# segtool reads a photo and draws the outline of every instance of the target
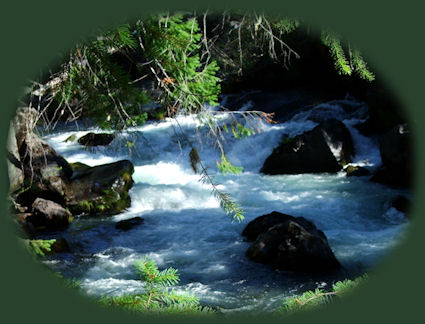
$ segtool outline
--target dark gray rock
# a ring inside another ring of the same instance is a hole
[[[327,239],[322,231],[318,230],[314,224],[302,217],[295,217],[276,212],[259,217],[248,224],[243,233],[250,240],[255,240],[245,254],[252,260],[269,265],[274,268],[284,270],[311,273],[315,273],[339,269],[341,265],[335,257],[328,244]]]
[[[312,130],[304,133],[293,138],[284,138],[279,146],[273,150],[272,154],[267,158],[261,170],[262,173],[273,175],[276,174],[292,174],[309,173],[338,172],[345,165],[351,161],[351,158],[354,154],[354,148],[350,133],[343,123],[334,119],[328,119],[317,126]]]
[[[78,143],[85,146],[105,146],[110,144],[115,137],[113,134],[103,133],[93,133],[91,132],[87,134],[78,139]]]
[[[27,221],[30,221],[35,227],[39,229],[60,230],[64,229],[69,226],[72,219],[72,214],[67,210],[60,205],[52,201],[46,200],[41,198],[37,198],[34,202],[32,206],[32,215],[27,218]]]
[[[92,215],[103,213],[111,214],[115,214],[130,206],[131,200],[128,191],[132,188],[133,182],[132,175],[134,171],[134,166],[129,160],[122,160],[112,163],[90,167],[81,164],[77,165],[78,169],[67,187],[65,205],[70,209],[73,214],[80,214],[82,213]]]
[[[294,217],[289,215],[274,211],[272,213],[258,217],[248,223],[241,235],[246,237],[248,241],[253,241],[261,234],[265,232],[270,228],[275,225],[291,220],[295,219]],[[308,227],[307,221],[303,218],[306,227]]]

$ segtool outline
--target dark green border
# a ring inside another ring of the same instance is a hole
[[[413,125],[418,166],[424,165],[424,129],[418,126],[424,124],[423,92],[424,52],[422,31],[424,26],[421,8],[412,1],[403,1],[396,5],[383,1],[294,1],[289,4],[263,1],[249,4],[254,7],[301,17],[311,22],[333,27],[359,46],[371,64],[385,79],[405,108]],[[2,9],[1,30],[1,90],[0,147],[4,147],[8,124],[27,79],[34,78],[54,61],[58,52],[64,51],[77,40],[99,26],[124,21],[145,14],[154,9],[177,8],[192,8],[201,6],[200,2],[181,1],[177,2],[165,1],[140,2],[121,0],[112,2],[106,1],[74,1],[69,2],[35,1],[24,3],[9,3],[7,9]],[[340,303],[323,310],[302,314],[279,321],[292,322],[324,322],[331,323],[388,322],[393,323],[409,321],[421,315],[424,266],[424,239],[421,232],[424,226],[423,213],[424,209],[423,166],[416,171],[417,183],[412,225],[407,239],[372,274],[369,284]],[[1,309],[0,318],[18,323],[30,322],[35,323],[75,323],[93,321],[101,323],[115,323],[124,321],[139,322],[144,319],[103,309],[59,286],[49,273],[31,261],[30,257],[18,246],[5,207],[2,206],[3,213],[0,227],[1,267]],[[236,8],[247,7],[246,2],[213,1],[209,8],[229,6]],[[7,177],[5,160],[1,158],[1,197],[6,197]],[[243,321],[259,321],[252,318]]]

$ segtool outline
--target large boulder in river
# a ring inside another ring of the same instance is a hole
[[[383,166],[379,169],[370,180],[396,187],[404,187],[402,188],[410,187],[412,183],[412,167],[413,159],[412,161],[411,139],[409,130],[406,124],[402,124],[395,127],[387,133],[380,137],[379,146]]]
[[[354,154],[354,148],[350,133],[343,123],[334,119],[328,119],[321,123],[312,130],[304,133],[293,138],[284,137],[281,143],[266,160],[261,170],[262,173],[273,175],[278,174],[322,173],[323,172],[338,172],[345,165],[351,161],[351,158]]]
[[[116,137],[112,134],[104,133],[93,133],[91,132],[83,136],[78,139],[78,143],[85,146],[105,146],[109,144]]]
[[[283,270],[310,273],[314,273],[335,270],[340,268],[341,266],[329,246],[326,237],[322,231],[318,230],[314,224],[302,217],[296,217],[276,212],[270,214],[261,216],[250,222],[242,233],[248,240],[253,241],[252,245],[247,250],[246,254],[251,260],[269,265],[274,268]]]
[[[133,164],[127,160],[122,160],[117,162],[91,167],[81,164],[73,165],[79,168],[74,173],[67,188],[66,199],[66,206],[70,209],[73,214],[78,214],[83,213],[92,215],[102,213],[115,214],[130,206],[131,201],[128,191],[132,188],[133,182],[132,175],[134,171]]]
[[[52,201],[46,200],[41,198],[37,198],[34,202],[32,206],[32,215],[26,218],[30,222],[38,229],[61,230],[67,228],[71,221],[72,221],[72,217],[71,213],[60,205]]]

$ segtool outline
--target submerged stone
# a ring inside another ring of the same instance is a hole
[[[116,229],[125,230],[129,230],[143,223],[144,221],[144,219],[140,217],[136,217],[132,218],[120,221],[116,223],[115,227]]]

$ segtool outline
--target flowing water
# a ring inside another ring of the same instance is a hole
[[[62,128],[44,137],[52,146],[70,162],[82,162],[92,166],[129,158],[135,166],[134,185],[130,192],[132,203],[129,209],[117,216],[96,218],[76,218],[68,230],[59,234],[67,239],[73,252],[51,257],[45,264],[69,277],[79,278],[85,291],[91,295],[115,295],[142,291],[142,286],[133,267],[134,262],[144,256],[154,259],[160,269],[176,267],[182,278],[176,289],[189,292],[200,298],[201,304],[218,306],[225,312],[260,311],[272,311],[281,305],[283,298],[314,288],[328,288],[337,280],[358,275],[368,270],[379,262],[401,238],[407,225],[404,215],[391,208],[391,200],[401,191],[368,181],[367,177],[345,177],[343,172],[335,174],[310,174],[269,176],[260,174],[259,170],[267,157],[278,144],[283,134],[293,136],[314,128],[322,119],[333,117],[343,121],[349,129],[354,141],[356,153],[353,163],[373,170],[381,164],[377,142],[363,136],[352,126],[366,117],[367,107],[351,98],[322,104],[301,112],[282,123],[269,125],[256,120],[256,134],[240,140],[225,134],[225,150],[230,163],[244,168],[242,174],[222,176],[217,170],[216,161],[219,157],[213,140],[208,138],[196,116],[178,117],[178,123],[198,149],[201,159],[222,190],[228,192],[246,210],[245,221],[241,223],[234,222],[221,210],[208,185],[201,183],[192,170],[188,156],[190,150],[176,122],[172,120],[151,123],[120,133],[108,147],[85,148],[77,143],[63,142],[71,133],[81,137],[89,131],[101,132],[97,129],[76,130],[69,128]],[[252,262],[244,256],[250,243],[244,241],[241,232],[250,220],[273,211],[278,211],[295,216],[304,216],[325,233],[331,247],[344,269],[336,274],[325,276],[302,275],[273,270],[264,265]],[[146,220],[143,224],[128,231],[115,230],[115,222],[140,215]],[[217,112],[218,123],[229,121],[229,114]],[[125,146],[128,141],[137,143],[134,147]]]

